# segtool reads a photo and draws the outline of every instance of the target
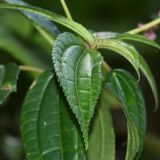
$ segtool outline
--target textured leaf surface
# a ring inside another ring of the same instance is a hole
[[[23,105],[21,121],[21,126],[22,136],[24,144],[26,155],[28,160],[85,160],[84,149],[82,141],[79,134],[80,133],[76,127],[72,115],[69,114],[67,106],[62,95],[60,95],[57,86],[57,84],[53,78],[53,73],[45,72],[34,82],[28,92]]]
[[[95,118],[92,124],[93,128],[92,128],[89,142],[88,159],[89,160],[115,160],[115,136],[113,127],[111,114],[109,110],[108,104],[103,100],[105,99],[101,99],[101,101],[97,107],[97,111],[95,115]]]
[[[126,160],[132,160],[136,157],[139,157],[139,155],[143,147],[145,130],[146,126],[146,117],[144,100],[142,94],[138,85],[136,81],[128,72],[121,70],[115,70],[106,75],[106,77],[104,83],[104,87],[113,93],[119,100],[122,105],[122,109],[127,119],[128,131],[128,138],[127,149]]]
[[[158,95],[157,86],[153,75],[148,65],[145,60],[141,55],[140,57],[140,68],[143,73],[147,79],[151,87],[155,101],[155,109],[159,108],[158,107],[158,102],[159,104],[158,99]]]
[[[11,63],[4,66],[2,64],[0,67],[0,104],[2,104],[11,93],[16,92],[17,86],[17,78],[18,80],[19,69],[17,65],[13,63]]]
[[[22,11],[22,12],[28,19],[32,21],[35,26],[40,32],[41,33],[43,34],[50,43],[53,43],[53,37],[56,37],[59,33],[59,31],[55,24],[54,24],[45,18],[37,14],[31,13],[26,11]],[[4,1],[10,4],[14,4],[26,6],[31,6],[29,5],[25,2],[20,0],[6,0]]]
[[[8,4],[0,4],[0,8],[4,8],[13,9],[21,10],[31,12],[35,14],[37,14],[46,18],[53,21],[58,23],[70,29],[75,32],[79,35],[83,37],[86,41],[92,45],[94,44],[94,40],[93,37],[88,30],[84,28],[81,24],[78,24],[78,23],[68,19],[55,13],[51,12],[50,11],[35,7],[29,6],[18,5]]]
[[[149,39],[141,35],[135,34],[131,34],[125,33],[123,34],[117,34],[115,37],[115,39],[122,40],[128,40],[140,42],[146,44],[157,48],[160,49],[160,45],[156,43],[156,42]]]
[[[68,101],[80,124],[83,133],[86,149],[88,145],[88,129],[90,121],[93,115],[96,102],[100,92],[101,82],[101,70],[102,58],[99,52],[87,49],[85,49],[85,45],[81,40],[70,33],[64,33],[59,36],[55,42],[53,49],[53,55],[52,53],[53,59],[54,67],[58,76],[61,85],[64,91]]]
[[[103,48],[114,51],[115,52],[121,55],[127,59],[132,65],[135,69],[139,77],[140,77],[139,74],[139,56],[135,48],[132,46],[128,44],[118,40],[104,39],[105,40],[101,39],[100,39],[98,40],[97,41],[97,48]]]

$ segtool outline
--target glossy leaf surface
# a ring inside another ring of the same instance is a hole
[[[59,80],[62,87],[69,103],[80,124],[84,139],[86,147],[87,149],[88,143],[88,130],[91,119],[93,115],[96,102],[100,92],[101,84],[101,70],[102,58],[99,52],[88,49],[85,49],[85,45],[83,41],[82,41],[71,33],[64,33],[59,36],[55,42],[53,49],[53,54],[52,54],[54,66]]]
[[[97,111],[95,115],[95,118],[92,124],[92,128],[89,142],[88,159],[89,160],[115,160],[115,139],[114,128],[112,122],[112,116],[109,109],[108,103],[102,98],[100,103],[98,103],[97,107]]]
[[[17,88],[17,83],[19,71],[19,69],[17,65],[13,63],[9,63],[11,64],[4,65],[6,66],[0,65],[0,104],[2,104],[11,93],[16,92]]]
[[[57,86],[57,82],[53,78],[53,73],[45,72],[34,82],[30,88],[24,101],[21,118],[21,129],[23,141],[27,159],[30,160],[85,160],[84,147],[82,141],[80,137],[79,131],[76,127],[72,114],[70,114],[66,103],[63,96],[59,92]]]
[[[128,140],[127,147],[126,160],[132,160],[139,156],[140,152],[141,152],[143,147],[144,139],[146,124],[146,117],[144,100],[140,89],[135,79],[127,72],[123,70],[115,70],[106,75],[104,83],[104,87],[116,96],[120,102],[122,106],[122,109],[125,115],[127,120],[128,132]]]

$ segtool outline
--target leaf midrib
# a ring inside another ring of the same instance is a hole
[[[81,58],[84,54],[83,52],[78,59],[76,66],[75,73],[75,78],[74,76],[75,83],[75,87],[77,100],[80,111],[80,112],[82,119],[83,127],[85,126],[85,124],[82,112],[80,105],[80,103],[78,95],[78,88],[76,78],[77,80],[76,76],[77,78],[77,72],[79,63]],[[84,130],[86,133],[85,128],[82,128],[84,129]]]

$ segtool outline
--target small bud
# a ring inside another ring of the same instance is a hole
[[[156,32],[155,34],[154,30],[150,29],[152,30],[149,30],[144,32],[144,36],[152,40],[155,40],[157,37]]]

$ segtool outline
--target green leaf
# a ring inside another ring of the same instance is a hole
[[[121,34],[117,34],[114,39],[121,40],[128,40],[140,42],[146,44],[157,48],[160,49],[160,45],[158,44],[154,41],[149,39],[144,36],[136,34],[132,34],[125,33]]]
[[[123,70],[114,70],[106,75],[105,78],[104,83],[104,87],[116,96],[120,102],[122,106],[122,109],[125,114],[127,120],[128,132],[128,140],[127,147],[126,160],[132,160],[136,157],[138,158],[141,152],[143,147],[145,131],[146,127],[146,118],[145,105],[144,101],[143,96],[139,87],[136,80],[127,72]]]
[[[148,65],[145,60],[141,55],[140,57],[140,68],[143,74],[144,74],[148,81],[152,90],[155,101],[155,109],[159,108],[158,107],[159,100],[158,99],[158,92],[156,83],[153,75]]]
[[[53,21],[58,23],[70,29],[75,32],[79,35],[83,37],[90,45],[93,45],[94,44],[94,40],[92,35],[91,35],[89,31],[80,24],[78,24],[78,23],[68,19],[55,13],[51,12],[47,10],[36,7],[28,6],[19,5],[7,4],[2,4],[1,2],[0,7],[1,8],[15,9],[20,10],[27,11],[32,13],[37,14],[46,18]]]
[[[48,41],[48,42],[52,44],[53,42],[54,37],[56,37],[59,33],[59,31],[55,24],[54,24],[45,18],[37,14],[31,13],[26,11],[22,11],[22,12],[34,25],[40,32]],[[30,5],[23,1],[19,0],[5,0],[6,3],[13,4],[21,5],[26,6],[30,6]]]
[[[135,48],[132,46],[128,44],[118,40],[108,39],[98,39],[97,42],[97,50],[98,48],[102,48],[106,49],[111,50],[121,55],[127,59],[132,65],[135,69],[138,75],[138,77],[140,77],[139,70],[139,55]]]
[[[9,55],[10,55],[18,61],[24,64],[33,66],[38,67],[44,67],[45,69],[45,66],[39,59],[32,55],[31,51],[29,51],[19,43],[17,39],[15,38],[5,30],[1,28],[0,29],[0,49],[6,50]]]
[[[85,49],[85,45],[83,41],[82,41],[71,33],[64,33],[59,35],[55,43],[53,48],[53,52],[52,56],[53,56],[54,67],[56,71],[58,78],[66,96],[69,103],[75,115],[78,120],[82,130],[86,148],[88,147],[88,130],[91,119],[93,115],[96,102],[100,92],[101,84],[101,70],[102,58],[100,53],[89,49]]]
[[[71,114],[70,114],[63,96],[59,92],[57,87],[57,83],[54,79],[53,73],[47,72],[41,74],[39,78],[34,82],[30,88],[24,101],[21,118],[21,128],[23,141],[26,154],[28,160],[85,160],[85,157],[83,144],[79,133],[81,132],[77,128],[73,118]]]
[[[9,63],[11,64],[4,65],[6,66],[0,65],[0,104],[2,104],[11,93],[16,92],[17,88],[17,82],[19,71],[19,69],[17,65],[13,63]]]
[[[92,128],[90,137],[89,142],[89,147],[90,145],[88,152],[88,160],[115,160],[115,138],[114,129],[113,127],[111,113],[110,114],[108,103],[105,102],[103,98],[101,98],[101,101],[97,107],[97,111],[95,115],[95,118],[92,124],[93,128]]]

